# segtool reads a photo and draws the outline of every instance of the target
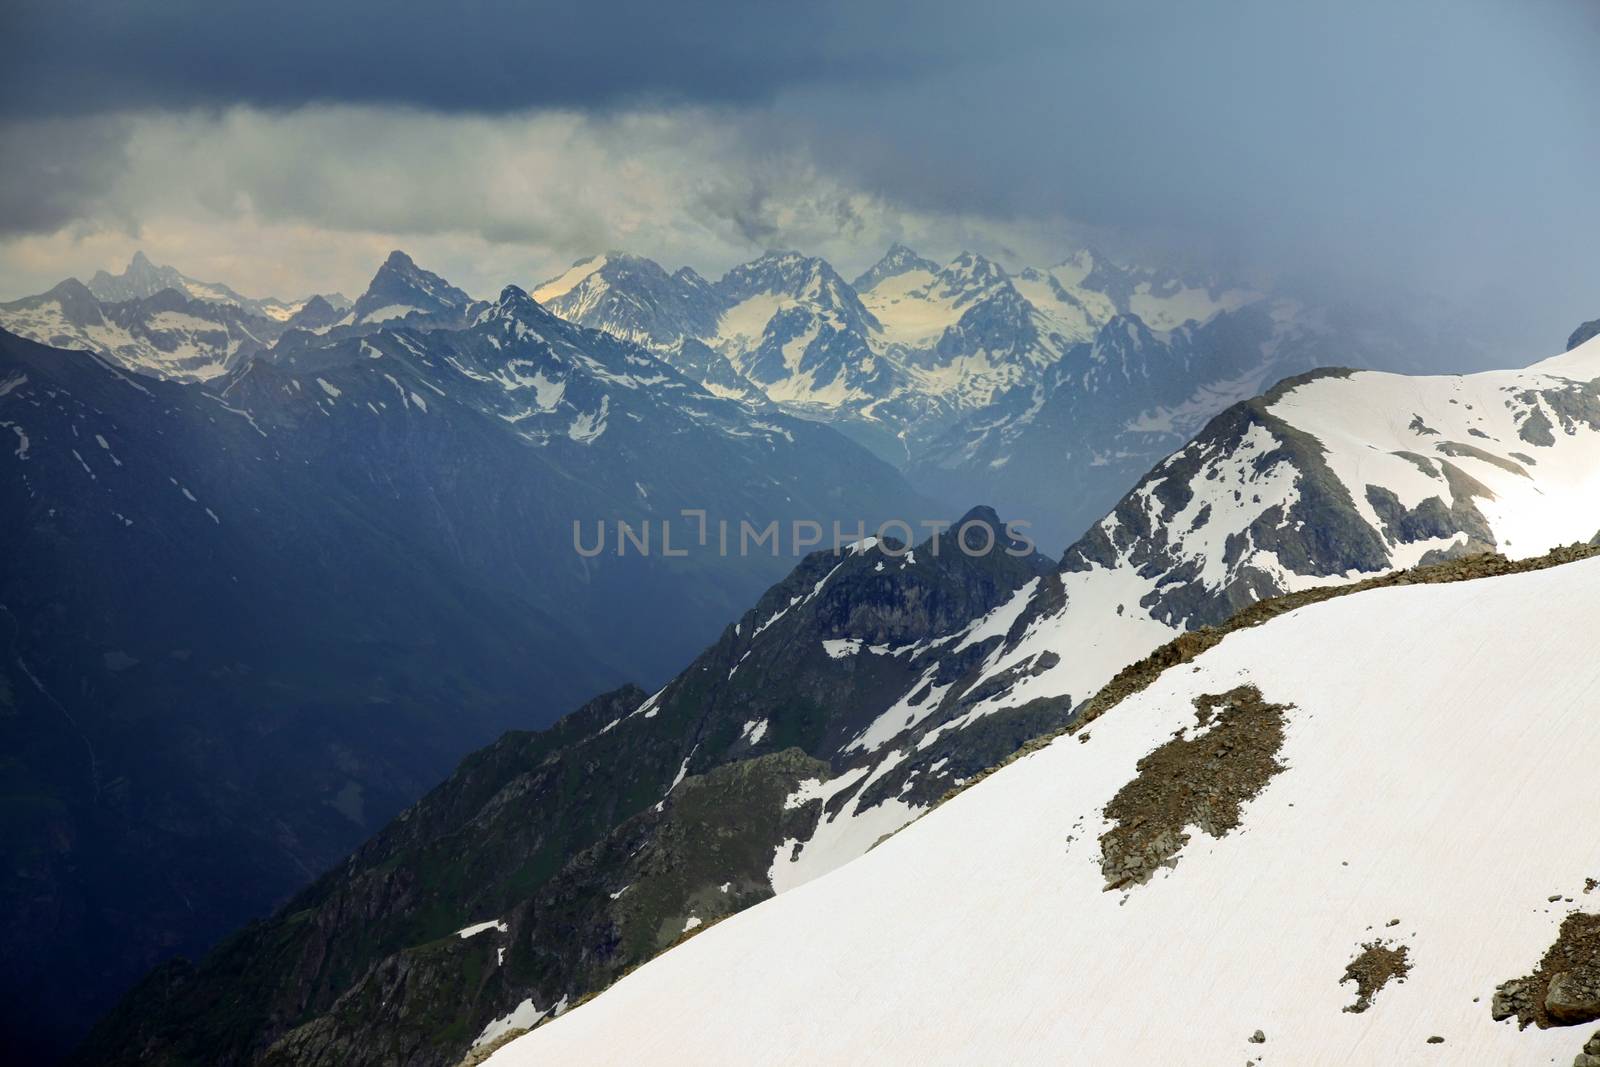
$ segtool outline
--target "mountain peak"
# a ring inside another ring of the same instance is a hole
[[[911,248],[900,242],[894,242],[876,264],[855,279],[852,285],[859,292],[869,291],[884,280],[915,271],[924,271],[931,274],[939,272],[939,265],[920,256]]]
[[[508,312],[518,313],[540,309],[540,305],[527,291],[514,284],[508,284],[502,290],[494,305],[498,309]]]
[[[982,254],[968,250],[963,250],[946,266],[945,270],[978,272],[989,271],[1000,271],[1001,269],[995,262]]]
[[[93,294],[83,282],[73,276],[65,279],[44,293],[43,296],[55,298],[80,299],[94,300]]]
[[[119,302],[150,297],[164,289],[179,289],[189,293],[196,283],[172,267],[155,265],[142,250],[134,252],[122,274],[112,274],[104,270],[97,271],[86,284],[97,299],[108,302]],[[210,287],[219,291],[232,292],[219,284]]]
[[[483,309],[474,320],[473,325],[497,325],[520,335],[529,324],[542,324],[553,319],[552,313],[543,306],[525,290],[514,284],[507,284],[494,302]]]
[[[845,284],[830,264],[820,257],[809,257],[795,250],[768,250],[758,258],[731,268],[717,285],[732,299],[741,299],[743,295],[760,291],[797,293],[806,286]]]
[[[956,524],[957,528],[970,522],[980,522],[998,531],[1002,525],[997,512],[991,505],[975,505]]]
[[[352,308],[351,321],[355,323],[373,323],[406,316],[412,313],[435,314],[462,310],[472,302],[470,297],[440,276],[419,266],[404,251],[396,250],[391,252],[377,271],[367,289]]]
[[[661,265],[648,257],[613,251],[578,261],[563,274],[542,284],[532,295],[541,307],[558,317],[607,332],[645,346],[664,349],[676,346],[686,338],[713,335],[724,305],[711,284],[688,266],[669,275]]]
[[[699,288],[709,288],[711,283],[692,267],[688,266],[682,266],[670,276],[681,283]]]
[[[614,253],[607,252],[582,257],[576,260],[562,273],[538,285],[534,290],[535,299],[544,304],[548,304],[568,294],[592,276],[604,270]]]
[[[313,330],[330,326],[336,323],[341,316],[341,311],[322,295],[318,294],[310,297],[286,322],[286,328],[297,328]]]
[[[946,296],[960,296],[962,300],[970,299],[976,294],[1009,285],[1010,279],[1006,271],[993,261],[978,253],[963,251],[937,272],[934,284]]]

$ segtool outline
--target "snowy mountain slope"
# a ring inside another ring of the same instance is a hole
[[[1053,331],[1054,324],[1023,297],[1004,270],[992,261],[972,253],[964,253],[923,281],[923,272],[906,272],[880,284],[864,298],[881,322],[880,342],[913,370],[919,390],[942,399],[957,412],[984,410],[1009,388],[1034,380],[1041,370],[1059,358],[1067,340]]]
[[[1320,331],[1305,329],[1273,303],[1263,302],[1166,332],[1154,331],[1134,315],[1115,315],[1087,342],[1069,346],[1058,360],[925,444],[908,468],[917,481],[942,496],[980,493],[1029,518],[1042,543],[1067,545],[1153,463],[1187,441],[1213,416],[1232,404],[1256,395],[1279,379],[1331,363],[1351,353]]]
[[[637,341],[714,393],[761,407],[776,403],[802,416],[831,423],[891,462],[902,460],[906,448],[896,436],[908,423],[920,419],[938,404],[909,394],[903,369],[878,356],[871,333],[877,326],[851,289],[824,260],[777,251],[734,268],[713,284],[686,266],[671,275],[649,259],[614,252],[578,261],[564,273],[533,289],[534,298],[565,319]]]
[[[894,364],[880,359],[870,339],[878,324],[854,291],[825,260],[792,252],[771,252],[756,260],[731,269],[714,286],[725,305],[714,336],[705,339],[747,378],[759,386],[772,400],[802,408],[857,409],[895,393],[900,377]]]
[[[1189,322],[1204,323],[1223,310],[1234,310],[1264,298],[1263,294],[1210,281],[1198,281],[1151,269],[1120,266],[1086,249],[1047,269],[1026,267],[1012,274],[980,255],[964,251],[942,269],[898,244],[857,281],[863,300],[883,324],[885,341],[929,348],[967,307],[1007,285],[1025,300],[1029,313],[1037,319],[1041,336],[1057,335],[1068,343],[1091,340],[1100,328],[1119,315],[1135,315],[1155,330],[1168,331]]]
[[[670,275],[653,261],[617,251],[577,262],[568,271],[536,288],[531,294],[538,303],[563,319],[605,332],[651,349],[655,354],[715,394],[762,406],[768,401],[765,393],[741,374],[727,358],[704,341],[714,336],[725,304],[712,285],[687,266]]]
[[[1600,593],[1600,559],[1480,581],[1383,589],[1331,600],[1232,635],[1188,665],[1172,669],[1085,729],[1008,766],[848,866],[709,929],[490,1057],[494,1067],[555,1063],[1035,1062],[1101,1064],[1182,1060],[1199,1063],[1567,1063],[1582,1048],[1591,1026],[1521,1030],[1491,1017],[1498,985],[1533,970],[1573,910],[1600,911],[1590,892],[1600,871],[1600,843],[1562,818],[1525,818],[1526,813],[1588,810],[1600,745],[1600,667],[1590,654],[1592,605]],[[1225,783],[1237,759],[1257,778],[1237,795],[1237,824],[1208,833],[1189,821],[1174,860],[1149,881],[1108,892],[1103,853],[1137,817],[1164,818],[1152,757],[1201,750]],[[1376,990],[1357,1012],[1357,983],[1340,981],[1369,944],[1404,956],[1410,972]],[[1238,691],[1253,686],[1268,709],[1244,720]]]
[[[1237,610],[1268,596],[1491,548],[1518,559],[1538,554],[1556,545],[1589,540],[1600,528],[1600,341],[1523,370],[1429,377],[1367,372],[1319,372],[1286,381],[1261,398],[1234,406],[1210,422],[1196,439],[1157,466],[1066,554],[1062,572],[1040,588],[1007,648],[995,656],[993,672],[1016,671],[1049,651],[1060,660],[1020,680],[984,707],[1013,707],[1037,698],[1093,692],[1118,665],[1136,660],[1181,628],[1218,623]]]
[[[1051,269],[1050,273],[1069,293],[1101,293],[1120,313],[1135,315],[1157,330],[1173,329],[1187,322],[1203,322],[1219,312],[1237,309],[1262,298],[1262,294],[1212,278],[1192,276],[1145,267],[1120,265],[1099,254],[1086,250]]]
[[[702,453],[710,438],[754,453],[736,466],[752,468],[749,480],[733,480],[736,485],[780,482],[797,474],[782,459],[758,477],[759,455],[813,449],[815,462],[826,463],[841,441],[830,431],[774,411],[762,414],[709,392],[644,349],[603,332],[582,328],[556,317],[515,286],[508,286],[493,303],[479,305],[465,329],[439,329],[427,324],[392,324],[375,332],[294,338],[272,351],[271,362],[286,369],[313,373],[326,367],[367,372],[387,368],[386,359],[398,361],[408,377],[426,383],[414,390],[393,382],[390,399],[427,411],[430,397],[494,416],[519,438],[534,446],[585,450],[603,439],[625,442],[598,451],[643,457],[669,441]],[[646,476],[653,462],[636,457],[632,468],[617,475],[648,511],[652,488],[685,478],[660,460],[653,461],[661,481]],[[742,507],[724,517],[757,517]],[[323,402],[351,402],[331,393]],[[807,491],[792,484],[796,496]]]
[[[155,265],[140,251],[121,275],[98,270],[88,284],[69,278],[45,293],[0,304],[0,329],[53,347],[92,351],[127,369],[160,378],[191,382],[212,380],[273,344],[288,327],[326,328],[349,308],[350,302],[339,293],[293,301],[247,298],[224,284],[197,281],[171,267]]]
[[[1233,406],[1143,479],[1105,519],[1065,553],[1060,570],[1028,585],[951,635],[932,635],[895,652],[913,672],[912,682],[858,709],[876,709],[875,725],[851,740],[849,770],[814,790],[829,814],[810,835],[778,850],[769,876],[780,892],[840,865],[928,808],[947,789],[982,769],[988,731],[1009,732],[1016,716],[1067,714],[1117,672],[1186,629],[1216,623],[1263,598],[1492,548],[1518,558],[1596,536],[1600,518],[1600,342],[1525,370],[1428,379],[1367,372],[1333,372],[1287,381],[1264,397]]]
[[[982,408],[1007,388],[1033,379],[1072,342],[1088,340],[1117,314],[1143,313],[1168,328],[1260,299],[1243,289],[1200,289],[1167,275],[1121,268],[1085,252],[1046,272],[1029,268],[1013,276],[984,256],[964,251],[943,267],[899,243],[849,285],[825,261],[792,252],[774,252],[734,268],[713,284],[686,268],[670,275],[649,260],[614,252],[584,260],[533,291],[534,297],[564,317],[662,349],[691,336],[712,346],[776,401],[835,415],[887,420],[897,432],[916,422],[948,420],[954,412]]]

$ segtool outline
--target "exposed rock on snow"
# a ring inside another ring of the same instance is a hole
[[[1241,805],[1259,793],[1268,780],[1285,768],[1274,759],[1283,744],[1286,706],[1266,703],[1254,686],[1241,686],[1225,694],[1199,696],[1193,701],[1200,730],[1183,730],[1137,763],[1138,775],[1120,790],[1103,811],[1106,819],[1117,824],[1101,837],[1101,868],[1108,890],[1147,883],[1158,868],[1175,866],[1177,854],[1191,839],[1185,828],[1195,826],[1218,839],[1239,826]]]
[[[1392,980],[1403,982],[1411,967],[1408,948],[1403,945],[1394,945],[1378,939],[1363,944],[1361,952],[1349,963],[1340,983],[1356,983],[1357,999],[1355,1003],[1345,1008],[1346,1012],[1359,1014],[1368,1010],[1377,994]]]

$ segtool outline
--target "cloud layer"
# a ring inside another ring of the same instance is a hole
[[[1599,232],[1600,65],[1592,62],[1600,9],[1582,0],[1353,1],[1324,8],[1264,2],[998,3],[980,11],[955,2],[665,5],[628,0],[551,11],[504,3],[279,5],[269,11],[176,1],[159,6],[19,0],[3,17],[14,45],[0,75],[0,291],[11,296],[121,260],[137,246],[190,272],[266,293],[358,287],[387,248],[402,245],[477,292],[536,279],[589,252],[617,246],[714,272],[767,247],[802,247],[858,268],[897,238],[941,256],[965,246],[1037,263],[1085,238],[1116,252],[1280,277],[1336,292],[1429,291],[1494,312],[1533,343],[1598,312],[1600,273],[1587,246]]]
[[[848,271],[863,266],[893,240],[914,240],[941,255],[975,243],[1000,252],[1015,247],[1044,258],[1067,243],[1059,230],[943,211],[917,210],[821,169],[805,144],[774,136],[772,125],[741,111],[694,109],[589,115],[573,111],[470,117],[379,107],[338,106],[269,113],[254,109],[83,117],[31,123],[22,138],[38,179],[0,190],[0,222],[6,271],[0,281],[15,292],[39,287],[68,273],[123,260],[137,247],[194,275],[223,277],[247,291],[297,293],[305,288],[358,288],[388,248],[401,245],[477,293],[491,293],[508,280],[529,284],[594,251],[625,247],[715,272],[768,247],[796,247],[827,255]],[[74,176],[66,186],[47,179],[50,173]]]

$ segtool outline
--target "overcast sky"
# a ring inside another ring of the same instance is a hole
[[[7,0],[0,15],[0,297],[41,290],[67,275],[121,267],[133,250],[253,294],[361,289],[384,253],[399,246],[477,295],[542,279],[579,256],[617,246],[713,274],[770,246],[824,253],[850,274],[899,238],[936,257],[974,246],[1014,264],[1053,262],[1077,244],[1293,283],[1327,293],[1415,292],[1458,302],[1544,349],[1600,309],[1600,4],[1590,0],[1354,0],[1320,5],[1274,0],[1067,2],[798,2],[603,0],[553,6],[496,0],[243,3]]]

